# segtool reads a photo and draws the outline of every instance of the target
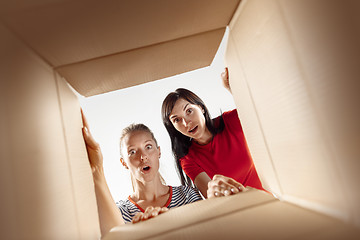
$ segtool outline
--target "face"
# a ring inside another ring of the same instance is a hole
[[[179,98],[176,102],[169,116],[169,119],[175,128],[184,135],[192,138],[196,140],[199,140],[207,136],[209,132],[207,129],[204,115],[204,111],[199,105],[192,104],[184,99]]]
[[[160,147],[157,147],[155,142],[150,133],[143,131],[136,131],[126,135],[122,142],[122,153],[123,159],[121,159],[122,163],[127,166],[135,178],[141,182],[145,182],[153,180],[158,173],[159,165],[160,151]]]

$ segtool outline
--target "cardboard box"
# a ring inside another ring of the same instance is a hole
[[[0,2],[1,110],[0,165],[1,217],[0,237],[6,239],[97,239],[101,236],[92,178],[81,133],[81,121],[78,100],[67,84],[86,97],[162,78],[209,65],[216,52],[226,26],[230,29],[226,60],[230,73],[230,84],[250,150],[261,178],[266,188],[274,192],[281,201],[258,192],[201,202],[173,210],[153,220],[137,225],[120,227],[108,235],[106,239],[125,238],[130,239],[145,238],[168,239],[211,238],[282,239],[358,239],[360,223],[360,193],[357,186],[360,168],[359,83],[359,4],[355,1],[250,0],[241,2],[233,0],[141,1],[38,1]]]

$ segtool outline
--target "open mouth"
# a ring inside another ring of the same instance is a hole
[[[195,127],[188,132],[190,133],[195,133],[197,131],[198,127],[197,125],[196,127]]]
[[[146,172],[150,170],[150,167],[148,166],[144,166],[142,169],[142,171]]]

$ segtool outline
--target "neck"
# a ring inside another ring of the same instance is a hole
[[[134,188],[135,190],[132,196],[133,197],[135,201],[143,200],[148,201],[153,201],[157,199],[158,197],[163,195],[167,193],[168,191],[168,186],[162,184],[159,173],[156,178],[152,181],[148,182],[143,182],[136,180],[135,181]]]
[[[211,142],[213,138],[213,135],[207,127],[206,127],[205,131],[200,138],[196,139],[194,139],[197,143],[201,145],[205,145]]]

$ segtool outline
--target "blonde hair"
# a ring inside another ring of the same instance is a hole
[[[127,127],[123,129],[120,138],[120,154],[121,158],[123,158],[122,153],[122,144],[124,139],[127,135],[132,133],[138,131],[146,132],[150,134],[156,145],[157,148],[158,146],[158,144],[156,139],[153,133],[146,125],[139,123],[137,124],[132,124]],[[131,180],[133,191],[135,191],[134,186],[135,186],[134,181],[135,181],[132,174],[130,173]],[[159,172],[159,174],[160,180],[163,185],[165,185],[167,184]]]
[[[122,158],[122,143],[124,139],[127,135],[136,131],[141,131],[149,133],[154,141],[156,145],[157,148],[158,146],[158,144],[156,139],[153,133],[146,125],[140,123],[136,124],[132,124],[127,127],[123,129],[120,138],[120,154]]]

